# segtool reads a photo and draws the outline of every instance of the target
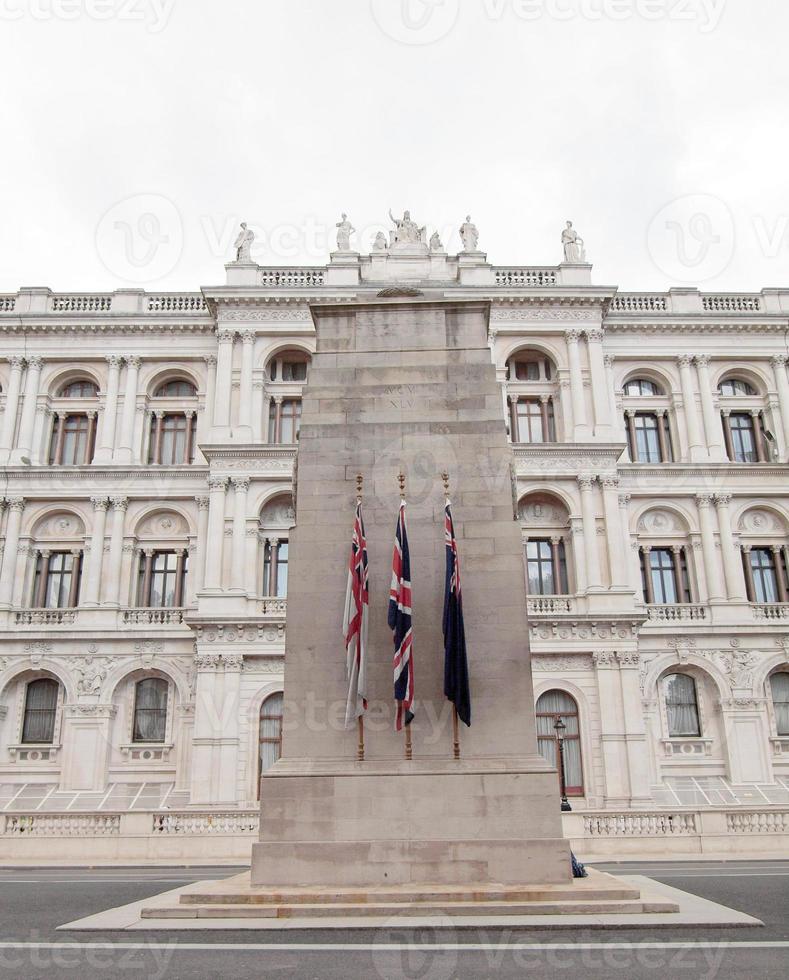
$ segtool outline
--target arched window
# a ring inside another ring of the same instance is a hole
[[[661,396],[663,392],[656,383],[650,380],[641,378],[637,378],[627,382],[624,387],[624,395],[631,397]]]
[[[522,350],[512,356],[507,363],[508,391],[510,406],[510,423],[511,439],[512,443],[535,444],[557,441],[554,404],[556,371],[551,359],[541,352],[532,350]]]
[[[282,693],[276,693],[267,698],[261,706],[259,721],[259,767],[258,796],[260,796],[260,780],[263,774],[275,764],[281,756],[284,697]]]
[[[163,678],[146,678],[137,682],[135,686],[135,693],[132,738],[133,742],[160,743],[165,742],[167,715],[167,708],[169,685]]]
[[[781,736],[789,736],[789,672],[777,672],[770,677],[770,682],[776,726],[776,735]]]
[[[669,737],[699,737],[701,732],[696,685],[694,678],[686,674],[675,673],[667,675],[664,679],[664,689]]]
[[[730,397],[755,396],[757,393],[753,387],[745,380],[734,378],[723,380],[719,386],[719,394],[724,397]]]
[[[271,382],[292,383],[301,383],[306,382],[310,356],[304,352],[292,350],[283,352],[270,361],[268,366],[269,378]]]
[[[566,692],[559,690],[552,690],[543,694],[537,701],[536,710],[538,745],[540,753],[546,760],[558,769],[559,763],[556,731],[554,726],[560,717],[566,726],[564,745],[565,788],[568,796],[582,796],[584,792],[578,708],[576,701]]]
[[[553,380],[554,370],[551,360],[541,353],[534,351],[521,351],[513,356],[508,363],[508,376],[511,381],[536,382]]]
[[[184,379],[172,379],[162,384],[154,391],[154,398],[193,398],[197,396],[197,391],[194,385],[191,381]]]
[[[26,689],[22,736],[22,744],[52,744],[54,740],[59,688],[59,683],[46,677],[29,682]]]
[[[79,399],[82,398],[96,398],[99,394],[98,386],[92,380],[86,379],[81,379],[67,383],[60,392],[58,397]]]

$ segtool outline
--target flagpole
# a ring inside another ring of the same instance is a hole
[[[412,761],[412,740],[410,724],[404,724],[405,734],[405,757],[406,761]],[[401,471],[398,476],[401,504],[406,500],[406,475]]]
[[[358,736],[357,760],[363,762],[365,758],[365,743],[364,720],[363,714],[357,718]],[[363,490],[364,478],[362,473],[358,473],[356,477],[357,487],[357,505],[361,505],[363,501]]]
[[[453,758],[458,761],[461,757],[460,746],[459,718],[457,707],[454,703],[453,706]],[[451,506],[450,495],[450,481],[448,472],[444,471],[442,477],[445,495],[445,502],[446,506]]]

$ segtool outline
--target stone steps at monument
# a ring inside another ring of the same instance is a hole
[[[597,900],[586,897],[572,901],[451,901],[383,902],[299,904],[184,904],[176,906],[143,908],[140,916],[144,919],[231,919],[270,918],[284,919],[301,918],[359,917],[428,916],[438,915],[457,916],[503,916],[631,914],[670,913],[679,911],[679,905],[663,900]]]

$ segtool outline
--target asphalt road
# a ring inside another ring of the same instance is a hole
[[[629,863],[596,865],[612,872],[644,874],[671,885],[762,918],[766,927],[719,930],[684,928],[671,932],[626,928],[578,931],[474,930],[257,932],[253,931],[94,933],[57,933],[56,926],[100,910],[143,899],[192,881],[226,876],[242,869],[128,868],[94,869],[0,869],[0,978],[45,978],[179,980],[183,978],[292,978],[308,980],[488,980],[506,980],[531,976],[543,978],[698,980],[784,980],[789,974],[789,861],[714,863]]]

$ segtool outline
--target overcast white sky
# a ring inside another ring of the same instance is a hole
[[[262,263],[324,264],[329,231],[345,209],[362,234],[357,246],[364,252],[390,207],[441,231],[452,252],[459,248],[455,230],[469,211],[480,229],[482,246],[494,264],[557,264],[564,221],[571,218],[586,242],[595,282],[645,290],[695,282],[705,289],[749,290],[789,284],[789,6],[779,0],[0,0],[0,135],[0,292],[38,284],[61,290],[129,288],[190,290],[222,282],[237,224],[245,219],[259,232],[255,256]]]

